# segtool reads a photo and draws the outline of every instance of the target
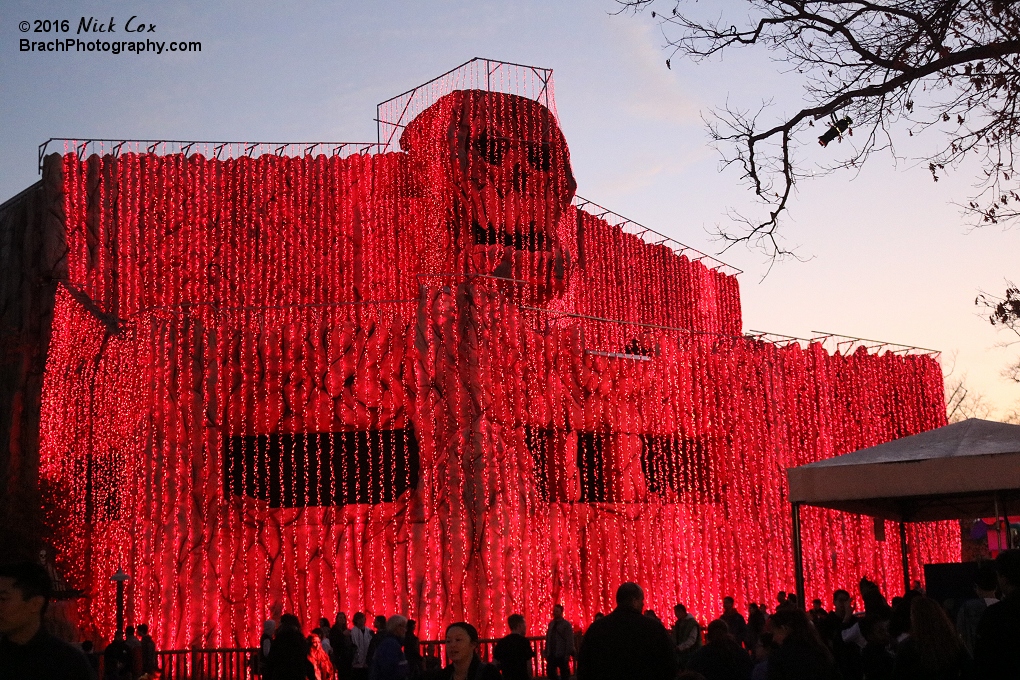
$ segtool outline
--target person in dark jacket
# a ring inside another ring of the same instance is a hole
[[[891,680],[893,676],[895,657],[891,649],[891,637],[889,633],[889,620],[866,616],[859,621],[859,630],[866,643],[860,655],[861,669],[864,680]]]
[[[263,624],[263,631],[260,637],[258,647],[249,662],[249,666],[254,676],[262,676],[267,666],[268,657],[276,630],[276,621],[272,619],[268,619]]]
[[[299,619],[291,614],[282,614],[263,671],[263,680],[315,680],[315,670],[309,658],[309,645],[302,631]]]
[[[572,625],[564,617],[564,607],[557,603],[553,608],[553,619],[549,622],[546,635],[546,645],[544,654],[547,661],[547,672],[550,679],[560,678],[566,680],[570,675],[570,658],[575,656],[574,639],[574,631]]]
[[[748,654],[733,637],[726,622],[722,619],[717,619],[709,623],[706,632],[706,644],[695,653],[688,664],[688,670],[698,672],[708,680],[750,680],[753,668],[753,662]]]
[[[320,617],[319,622],[319,626],[310,632],[318,635],[325,649],[327,647],[331,649],[331,643],[328,642],[329,634],[331,630],[331,626],[327,617]]]
[[[81,649],[49,634],[42,626],[42,619],[52,595],[52,583],[45,567],[38,563],[24,562],[0,566],[0,680],[48,680],[56,678],[72,680],[95,680],[94,672]]]
[[[513,614],[506,620],[511,633],[497,641],[493,651],[493,658],[499,665],[503,680],[527,680],[531,678],[531,664],[536,655],[526,637],[526,622],[523,616],[519,614]]]
[[[959,608],[956,619],[956,629],[969,654],[974,655],[977,632],[977,627],[984,612],[989,606],[998,602],[996,595],[997,585],[997,576],[993,562],[988,561],[980,562],[973,584],[975,597],[964,601]]]
[[[424,670],[424,666],[423,659],[421,654],[420,641],[415,632],[416,622],[408,619],[406,632],[403,641],[403,648],[404,654],[408,662],[409,672],[409,678],[415,678],[420,677]]]
[[[81,648],[88,662],[94,673],[98,676],[100,665],[99,655],[95,650],[93,641],[86,640],[81,643]]]
[[[859,582],[859,589],[864,605],[865,614],[882,617],[887,617],[891,615],[892,609],[877,584],[866,578],[862,577]]]
[[[1020,550],[1014,549],[1001,552],[995,561],[999,589],[1003,596],[1000,601],[989,606],[982,615],[978,625],[975,646],[975,661],[978,677],[995,680],[1020,677]]]
[[[741,645],[749,649],[748,627],[745,618],[735,609],[734,599],[728,596],[723,598],[724,611],[719,618],[727,623],[729,630],[729,634]],[[789,600],[790,596],[787,596],[786,603],[789,608]]]
[[[643,590],[636,583],[628,582],[620,586],[616,594],[617,607],[611,614],[592,623],[583,638],[577,666],[577,680],[672,680],[677,672],[676,653],[668,632],[661,623],[642,615],[644,600]]]
[[[370,680],[406,680],[409,676],[409,666],[403,650],[403,643],[407,630],[408,619],[397,614],[387,619],[382,631],[377,634],[374,639],[378,640],[370,666]]]
[[[940,605],[933,599],[918,595],[912,599],[910,606],[910,634],[897,646],[893,677],[897,680],[962,680],[970,677],[970,658],[952,623]]]
[[[837,680],[839,676],[832,655],[819,637],[805,611],[788,609],[773,614],[768,623],[775,645],[768,659],[768,680]]]
[[[767,623],[767,616],[761,607],[756,603],[748,603],[747,631],[748,643],[748,649],[753,652],[757,647],[759,638],[764,631]]]
[[[157,669],[158,665],[158,658],[155,643],[149,632],[148,624],[142,624],[137,627],[137,631],[140,637],[141,646],[142,668],[142,673],[151,673]]]
[[[827,617],[829,613],[822,605],[821,599],[814,599],[812,602],[812,608],[808,610],[808,614],[813,625],[817,628],[820,623]]]
[[[130,654],[130,676],[132,680],[142,674],[142,657],[141,640],[135,634],[135,626],[128,626],[125,630],[125,643],[128,647]]]
[[[348,620],[345,612],[339,611],[336,616],[334,625],[330,629],[329,638],[331,649],[331,657],[340,680],[350,680],[354,655],[354,648],[351,638],[351,632],[348,626]]]
[[[678,665],[681,670],[685,669],[691,658],[701,646],[701,627],[695,617],[688,612],[684,604],[678,603],[674,608],[676,620],[670,632],[673,643],[677,651]]]
[[[372,638],[369,643],[366,659],[367,667],[370,669],[372,665],[372,661],[377,648],[381,641],[381,639],[385,632],[387,618],[383,615],[375,615],[373,623],[374,630]]]
[[[860,617],[856,616],[851,595],[847,590],[839,589],[833,592],[834,610],[818,624],[816,629],[822,641],[832,653],[838,670],[844,680],[862,680],[863,676],[861,652],[861,646],[853,640],[844,640],[844,632],[851,632],[855,626],[859,629]],[[870,618],[875,621],[886,621],[886,634],[888,634],[888,614],[873,613]]]
[[[456,622],[447,627],[446,634],[446,656],[449,664],[435,675],[436,680],[500,680],[500,674],[498,669],[495,665],[484,662],[477,656],[479,637],[476,627],[464,622]]]
[[[117,631],[113,639],[105,648],[103,654],[103,674],[104,680],[130,680],[131,676],[131,652],[124,638],[124,632]]]

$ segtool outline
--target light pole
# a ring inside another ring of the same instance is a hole
[[[109,578],[116,583],[116,602],[117,612],[116,616],[117,634],[122,637],[124,632],[124,590],[125,584],[131,577],[118,567],[118,571]]]

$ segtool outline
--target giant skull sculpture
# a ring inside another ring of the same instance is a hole
[[[552,113],[542,104],[522,96],[466,89],[445,95],[412,121],[399,140],[422,184],[422,191],[435,205],[436,230],[448,232],[458,273],[490,275],[504,279],[523,303],[541,304],[562,293],[570,260],[556,236],[556,228],[576,189],[566,142]]]

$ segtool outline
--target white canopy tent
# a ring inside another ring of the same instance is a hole
[[[794,557],[798,596],[804,598],[804,583],[801,547],[799,510],[802,505],[828,508],[900,522],[905,586],[909,586],[904,522],[1005,516],[1007,509],[1020,508],[1020,426],[978,419],[964,421],[854,452],[787,470],[794,528]]]

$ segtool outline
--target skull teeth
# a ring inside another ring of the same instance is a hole
[[[516,250],[523,250],[533,252],[547,251],[550,249],[546,233],[536,229],[535,223],[531,223],[530,228],[525,232],[509,230],[502,226],[496,227],[491,224],[485,227],[475,220],[472,227],[472,236],[475,245],[482,245],[486,246],[499,245],[510,247]]]

